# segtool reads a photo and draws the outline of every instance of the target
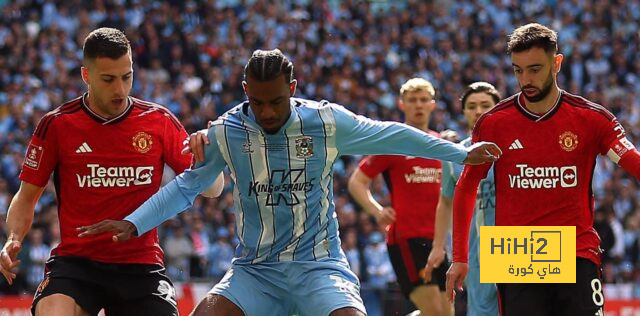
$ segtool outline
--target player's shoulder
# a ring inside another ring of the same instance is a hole
[[[161,119],[168,120],[178,129],[182,129],[182,125],[177,118],[169,109],[164,106],[154,102],[144,100],[134,97],[130,97],[132,102],[132,106],[140,116],[147,116],[153,120]]]
[[[55,126],[54,122],[59,121],[61,117],[64,117],[76,113],[82,109],[83,103],[83,95],[76,98],[66,102],[45,114],[40,120],[34,132],[34,135],[44,139],[51,127],[51,126]]]
[[[515,94],[498,102],[495,107],[490,110],[486,112],[480,117],[476,123],[477,127],[487,122],[495,120],[501,117],[509,115],[515,113],[514,110],[516,110],[516,104],[519,94]]]
[[[562,91],[562,102],[570,107],[575,110],[586,116],[594,116],[600,118],[604,118],[610,121],[616,117],[608,110],[603,106],[597,103],[591,101],[581,96]]]

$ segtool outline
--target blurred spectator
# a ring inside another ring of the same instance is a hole
[[[165,253],[165,262],[168,276],[175,281],[181,281],[188,280],[190,273],[190,258],[193,252],[193,246],[191,240],[186,236],[184,228],[180,225],[176,225],[173,231],[173,235],[169,235],[162,246]]]
[[[228,228],[220,227],[216,231],[216,241],[210,248],[208,256],[209,262],[208,274],[216,280],[220,280],[231,266],[231,262],[234,255],[234,250],[229,241],[230,236]]]

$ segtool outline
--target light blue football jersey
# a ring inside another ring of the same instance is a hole
[[[209,145],[205,149],[205,161],[179,175],[125,219],[135,224],[139,234],[143,234],[164,221],[191,206],[196,196],[210,186],[225,166],[229,167],[235,185],[233,190],[237,232],[240,242],[234,258],[234,264],[248,264],[264,262],[315,261],[330,258],[345,260],[338,235],[338,221],[334,211],[332,166],[338,157],[344,155],[395,154],[430,158],[462,163],[467,154],[467,148],[434,137],[401,123],[376,121],[357,115],[336,104],[291,98],[291,115],[281,129],[273,134],[266,133],[254,120],[248,102],[240,104],[221,116],[208,130]]]

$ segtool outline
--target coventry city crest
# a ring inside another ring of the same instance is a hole
[[[295,139],[296,149],[296,157],[299,158],[305,159],[311,157],[313,154],[313,141],[312,137],[308,136],[300,136]]]

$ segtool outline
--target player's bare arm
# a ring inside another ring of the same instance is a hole
[[[17,274],[11,271],[20,264],[20,260],[16,259],[22,245],[22,241],[30,228],[33,220],[35,206],[44,189],[43,187],[39,187],[26,182],[21,182],[21,186],[11,202],[8,210],[7,219],[8,238],[0,253],[0,271],[8,282],[11,285]]]
[[[348,189],[350,193],[356,201],[366,212],[374,217],[380,226],[385,227],[396,221],[396,211],[391,207],[384,207],[379,203],[375,199],[372,195],[370,190],[370,186],[372,179],[365,175],[358,167],[349,179],[348,185]]]
[[[496,161],[502,155],[502,151],[496,144],[488,142],[478,142],[469,147],[469,151],[467,156],[463,163],[469,165],[477,165]]]
[[[433,270],[438,267],[444,261],[445,253],[444,245],[447,231],[448,231],[450,226],[452,213],[452,201],[450,198],[440,195],[439,201],[436,210],[436,222],[435,226],[433,246],[428,257],[422,277],[426,282],[430,282]]]

